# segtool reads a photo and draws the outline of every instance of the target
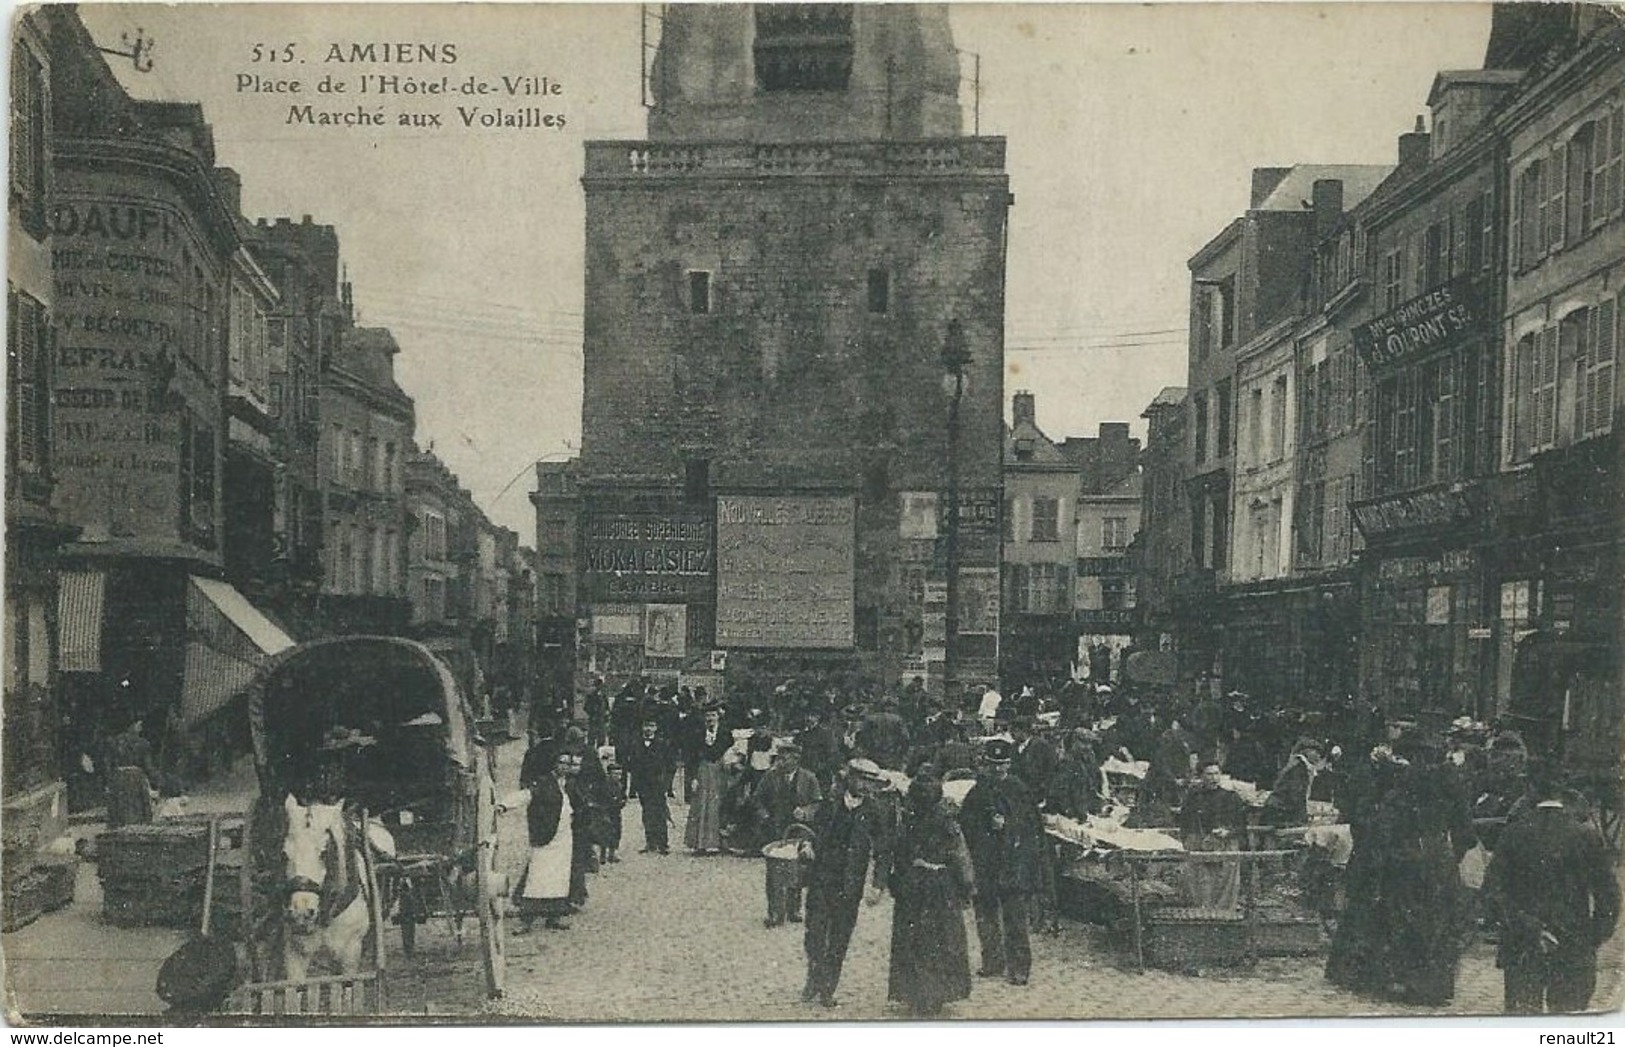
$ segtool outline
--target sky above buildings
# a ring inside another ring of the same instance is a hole
[[[396,376],[417,402],[419,443],[434,446],[493,519],[534,541],[533,462],[568,455],[579,442],[583,265],[582,142],[642,136],[640,5],[86,5],[80,9],[101,46],[116,48],[139,27],[154,43],[151,73],[109,60],[137,97],[201,102],[215,133],[218,162],[240,171],[246,216],[309,216],[338,228],[361,324],[390,326],[402,346]],[[973,54],[980,55],[980,131],[1006,137],[1012,192],[1006,324],[1006,392],[1035,391],[1039,424],[1051,436],[1092,435],[1100,421],[1127,420],[1143,433],[1140,412],[1162,386],[1184,384],[1188,285],[1185,260],[1246,207],[1252,167],[1394,161],[1397,136],[1412,127],[1437,70],[1479,67],[1489,28],[1489,4],[1208,4],[1184,5],[954,4],[952,22],[962,55],[966,133],[973,125]],[[290,104],[343,112],[381,100],[357,95],[361,72],[490,82],[500,94],[473,99],[399,95],[382,99],[388,111],[438,110],[449,126],[426,128],[289,125]],[[361,65],[326,60],[333,44],[454,43],[457,64]],[[563,128],[465,129],[455,104],[564,115]],[[503,78],[546,78],[560,93],[508,96]],[[350,83],[345,96],[314,93],[327,74]],[[257,88],[280,78],[304,82],[300,96]],[[293,64],[268,60],[294,43]]]

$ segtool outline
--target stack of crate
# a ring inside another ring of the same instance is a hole
[[[101,834],[97,840],[98,875],[103,889],[105,918],[119,926],[155,925],[182,928],[195,927],[201,911],[202,887],[208,854],[206,824],[182,822],[126,826]]]

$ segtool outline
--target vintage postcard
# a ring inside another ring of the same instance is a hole
[[[1625,337],[1625,25],[1618,8],[1580,4],[118,4],[22,6],[11,18],[7,305],[3,947],[6,1014],[14,1024],[544,1023],[1441,1016],[1607,1012],[1621,1003],[1621,439]]]

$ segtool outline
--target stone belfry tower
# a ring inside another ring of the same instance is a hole
[[[750,5],[678,4],[667,6],[661,42],[649,76],[654,103],[647,129],[651,140],[707,138],[756,141],[921,139],[958,136],[961,132],[958,62],[945,6],[897,4],[772,4]]]
[[[945,7],[904,4],[668,5],[651,71],[647,138],[585,144],[585,273],[578,616],[595,622],[590,657],[607,672],[694,670],[720,649],[733,687],[736,679],[860,673],[876,686],[896,687],[906,672],[941,682],[947,631],[943,594],[954,562],[960,682],[991,679],[998,647],[1005,233],[1010,198],[1002,138],[963,136],[959,65]],[[951,553],[943,546],[952,489],[964,508]],[[946,358],[960,360],[962,383],[945,382]]]

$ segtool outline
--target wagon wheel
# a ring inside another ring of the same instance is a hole
[[[477,786],[475,832],[476,901],[488,994],[491,998],[500,998],[504,995],[506,970],[505,917],[507,879],[499,864],[498,817],[494,781],[488,772],[480,776]]]

